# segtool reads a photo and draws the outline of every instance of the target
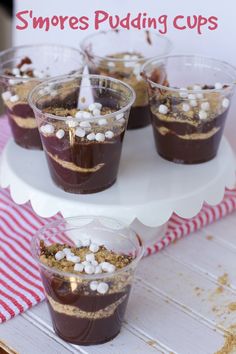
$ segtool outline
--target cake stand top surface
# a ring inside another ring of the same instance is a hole
[[[66,193],[54,185],[50,177],[44,153],[39,151],[30,151],[20,148],[10,139],[2,154],[1,165],[0,183],[3,188],[10,187],[12,198],[18,205],[30,201],[35,212],[43,217],[50,217],[60,211],[64,217],[80,215],[103,215],[126,219],[130,223],[137,218],[145,225],[155,227],[164,224],[175,211],[180,217],[190,218],[197,214],[205,201],[211,204],[218,204],[224,196],[225,187],[232,188],[235,182],[235,159],[234,154],[227,140],[223,138],[217,157],[209,162],[197,165],[179,165],[166,161],[156,154],[151,128],[150,127],[140,130],[127,132],[125,139],[119,173],[118,180],[111,188],[99,193],[87,195],[78,195]]]

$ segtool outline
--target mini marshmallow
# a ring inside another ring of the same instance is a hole
[[[68,119],[66,122],[66,123],[70,128],[74,128],[78,126],[78,122],[76,120],[72,119]]]
[[[104,118],[98,120],[98,124],[101,126],[103,126],[107,124],[107,120]]]
[[[84,122],[80,122],[79,126],[80,124],[80,127],[85,128],[91,128],[91,124],[87,121],[82,121]]]
[[[55,129],[53,125],[49,124],[47,124],[45,125],[40,127],[40,131],[44,134],[53,134]]]
[[[196,98],[195,94],[189,94],[188,97],[189,100],[195,100]]]
[[[91,243],[89,249],[90,251],[95,253],[98,252],[99,248],[99,246],[95,243]]]
[[[95,270],[95,267],[94,266],[90,264],[91,265],[86,265],[84,269],[86,274],[94,274]]]
[[[90,284],[90,288],[92,291],[96,291],[99,283],[96,281],[92,281]]]
[[[208,115],[206,111],[202,110],[199,111],[199,116],[200,120],[203,120],[207,119]]]
[[[7,92],[3,92],[1,96],[4,101],[9,101],[12,96],[12,95],[10,91],[5,91]]]
[[[89,247],[91,243],[90,239],[83,239],[82,241],[81,239],[82,246],[85,247]]]
[[[224,87],[223,86],[220,82],[216,82],[218,83],[215,83],[214,87],[216,88],[214,89],[220,90]]]
[[[197,102],[194,98],[193,100],[190,100],[190,104],[192,107],[196,107],[197,106]]]
[[[83,113],[83,117],[84,119],[88,119],[92,117],[91,113],[90,112],[84,111]]]
[[[87,254],[85,258],[86,258],[86,261],[91,262],[95,260],[95,257],[93,253],[89,254]]]
[[[105,131],[105,136],[106,138],[111,139],[114,137],[114,133],[111,131],[107,131],[106,133]]]
[[[19,99],[20,99],[18,95],[15,95],[10,97],[10,102],[14,103],[19,101]]]
[[[72,253],[67,253],[66,256],[67,261],[72,261],[73,257],[75,256],[74,253],[70,252]],[[77,263],[76,261],[75,263]]]
[[[79,111],[75,114],[75,118],[76,118],[80,119],[84,117],[83,116],[84,111]]]
[[[87,135],[87,139],[90,141],[96,140],[95,139],[96,137],[94,133],[91,133]]]
[[[75,243],[75,244],[77,248],[81,248],[82,246],[82,242],[80,240],[76,240]]]
[[[165,105],[161,104],[158,109],[159,113],[164,114],[164,115],[168,113],[168,107]]]
[[[190,105],[185,103],[182,105],[182,108],[184,112],[188,112],[190,109]]]
[[[108,262],[104,262],[100,263],[101,266],[103,271],[107,271],[108,267],[109,269],[110,263]]]
[[[188,93],[186,88],[180,88],[180,94],[179,92],[180,97],[185,98],[189,97],[188,96]]]
[[[64,248],[63,251],[65,254],[65,255],[73,253],[70,251],[72,250],[68,248]]]
[[[119,113],[121,114],[116,115],[116,120],[119,120],[123,118],[124,117],[124,113]]]
[[[99,109],[95,108],[92,113],[93,113],[94,116],[100,116],[101,115],[101,111]]]
[[[98,102],[93,102],[95,103],[90,104],[88,108],[89,110],[90,111],[94,111],[92,110],[97,109],[101,110],[102,106],[102,104]]]
[[[55,255],[55,259],[58,261],[63,260],[61,259],[65,258],[65,253],[62,251],[58,251]]]
[[[110,273],[114,272],[116,268],[115,266],[108,262],[103,262],[101,265],[103,271]]]
[[[74,271],[81,272],[83,272],[84,268],[83,264],[79,263],[76,263],[74,266]]]
[[[101,142],[105,141],[105,135],[102,133],[97,133],[95,137],[96,141]]]
[[[13,68],[12,70],[12,74],[15,76],[20,76],[20,70],[17,68]]]
[[[210,109],[210,105],[209,102],[203,102],[201,105],[201,109],[205,111],[208,111]]]
[[[87,261],[83,261],[82,264],[84,267],[92,264],[90,263],[92,262]]]
[[[98,261],[94,260],[95,261],[91,261],[91,264],[96,267],[97,265],[98,267]]]
[[[107,268],[107,270],[105,270],[109,273],[113,273],[116,269],[117,268],[113,265],[111,263]]]
[[[108,284],[103,282],[102,282],[98,284],[97,288],[97,292],[101,294],[106,294],[108,292],[109,288]]]
[[[101,274],[102,273],[102,269],[101,265],[97,265],[95,268],[95,274]]]
[[[56,136],[58,139],[62,139],[65,135],[65,131],[63,129],[59,129],[56,133]]]
[[[79,263],[80,261],[80,257],[79,256],[75,256],[74,254],[74,256],[68,255],[66,257],[67,261],[69,261],[75,263]]]
[[[222,107],[224,108],[228,108],[230,103],[230,100],[228,98],[224,98],[222,102]]]
[[[80,128],[76,128],[75,133],[76,136],[81,138],[85,137],[86,133],[85,130],[84,130]]]

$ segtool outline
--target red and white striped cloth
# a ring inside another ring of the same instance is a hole
[[[0,323],[12,318],[17,315],[25,311],[45,299],[44,291],[37,266],[32,257],[30,251],[30,242],[35,232],[46,223],[49,221],[61,218],[59,214],[49,220],[38,217],[33,211],[29,203],[22,206],[15,205],[12,201],[8,190],[0,189]],[[174,214],[169,222],[167,231],[163,238],[152,246],[146,249],[145,255],[150,255],[160,251],[177,240],[192,233],[213,222],[223,217],[236,209],[236,190],[226,192],[224,200],[217,206],[213,207],[205,205],[200,213],[195,217],[189,220],[183,219]],[[10,134],[8,126],[5,119],[0,119],[0,150],[2,149]]]

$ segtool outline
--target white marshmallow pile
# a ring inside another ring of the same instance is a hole
[[[85,256],[85,261],[81,262],[80,257],[75,255],[69,248],[65,248],[61,251],[59,251],[55,254],[55,258],[58,262],[64,259],[73,263],[74,263],[74,271],[81,273],[83,272],[89,275],[96,274],[109,273],[113,273],[116,271],[116,267],[112,264],[108,262],[103,262],[99,263],[96,259],[96,254],[99,250],[100,246],[96,243],[88,239],[81,240],[76,240],[76,248],[84,247],[88,247],[89,249],[88,253]],[[90,284],[90,288],[92,291],[96,291],[101,294],[105,294],[109,289],[109,285],[103,282],[93,281]]]
[[[101,114],[102,104],[96,102],[89,105],[88,110],[91,112],[85,111],[80,111],[76,112],[75,117],[69,116],[67,117],[66,122],[69,128],[75,128],[75,136],[79,138],[87,138],[87,140],[92,141],[103,142],[107,139],[113,139],[114,133],[110,130],[108,130],[103,133],[95,133],[91,131],[92,129],[91,121],[94,117],[94,114],[100,116]],[[55,128],[50,124],[45,125],[41,126],[40,130],[43,134],[50,135],[55,132]],[[115,116],[117,122],[120,124],[125,124],[125,113],[120,113]],[[106,126],[108,123],[107,119],[101,117],[101,118],[96,121],[99,126]],[[59,129],[55,134],[58,139],[62,139],[65,135],[65,131],[63,129]],[[2,95],[4,100],[12,99],[11,93],[7,91]],[[47,91],[52,93],[52,87],[48,85],[45,89],[41,90],[43,95]],[[81,119],[85,119],[80,122],[74,118]]]

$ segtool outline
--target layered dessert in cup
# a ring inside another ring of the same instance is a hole
[[[4,103],[14,139],[19,146],[29,149],[42,149],[42,145],[35,118],[32,110],[28,103],[28,97],[29,93],[36,85],[50,77],[75,72],[82,73],[82,60],[80,52],[76,49],[64,46],[47,44],[49,45],[31,45],[12,48],[0,53],[0,86],[2,98]],[[55,92],[49,88],[49,94],[53,97]]]
[[[150,60],[143,66],[142,73],[148,84],[149,100],[152,117],[152,123],[157,152],[164,158],[177,163],[188,164],[193,164],[202,163],[211,160],[216,156],[223,133],[226,119],[229,109],[234,88],[234,82],[236,78],[236,69],[228,63],[213,59],[204,57],[189,55],[175,55]]]
[[[85,38],[81,45],[82,50],[85,56],[90,73],[104,75],[116,78],[130,85],[135,91],[136,95],[136,99],[132,107],[128,124],[128,129],[135,129],[144,127],[150,124],[150,113],[148,104],[147,85],[140,75],[140,69],[143,63],[148,59],[158,55],[165,55],[169,53],[171,49],[171,43],[166,37],[160,36],[153,32],[145,31],[120,31],[105,31],[96,33]]]
[[[134,102],[135,96],[133,89],[121,81],[107,77],[92,75],[78,75],[76,76],[64,76],[42,83],[33,90],[29,98],[29,102],[35,113],[44,149],[53,181],[61,188],[67,192],[85,194],[98,192],[106,189],[113,185],[117,177],[121,154],[123,141],[131,106]],[[55,93],[53,98],[48,93],[48,87],[53,87]]]
[[[103,217],[84,216],[65,219],[51,223],[41,229],[32,240],[32,253],[39,265],[42,279],[55,332],[64,340],[78,345],[91,345],[104,343],[116,337],[120,331],[124,317],[136,267],[143,253],[142,243],[136,233],[119,221]]]

